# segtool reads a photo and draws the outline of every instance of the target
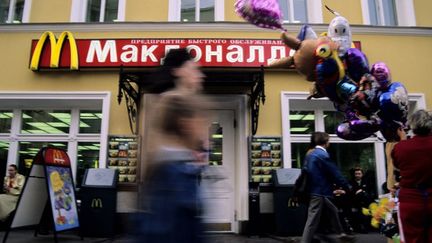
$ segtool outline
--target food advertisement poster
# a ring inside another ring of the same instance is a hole
[[[119,174],[118,182],[122,183],[136,183],[137,179],[136,176],[137,172],[138,158],[138,136],[113,136],[109,136],[108,147],[109,147],[108,154],[108,168],[117,170]]]
[[[54,220],[55,226],[56,231],[61,231],[79,227],[78,214],[75,201],[74,189],[72,175],[70,167],[46,166],[46,174],[48,183],[48,187],[50,196],[52,212]]]
[[[281,137],[253,137],[251,140],[250,156],[251,180],[252,182],[261,183],[271,183],[272,171],[282,167],[281,141]]]

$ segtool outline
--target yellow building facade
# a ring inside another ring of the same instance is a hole
[[[137,66],[120,69],[120,65],[105,67],[80,68],[74,71],[69,68],[44,68],[34,71],[30,69],[33,49],[43,33],[50,30],[58,38],[65,31],[71,32],[75,40],[164,40],[168,39],[221,40],[280,40],[280,31],[259,28],[246,22],[235,14],[235,0],[202,1],[200,8],[198,1],[169,0],[165,1],[118,0],[113,7],[106,1],[101,1],[104,5],[87,5],[87,1],[26,0],[17,5],[0,6],[4,14],[0,28],[0,115],[1,175],[5,174],[7,164],[17,164],[23,173],[31,166],[31,159],[40,147],[50,144],[66,149],[71,159],[75,182],[80,185],[85,168],[115,168],[128,170],[118,188],[117,213],[132,213],[138,210],[137,202],[140,198],[139,187],[145,165],[145,158],[140,150],[150,138],[146,137],[146,121],[153,115],[146,112],[152,107],[153,96],[141,91],[137,104],[125,102],[129,94],[124,93],[119,104],[119,82],[124,74],[137,74],[141,83],[155,67]],[[281,137],[281,168],[299,168],[311,131],[325,130],[331,134],[335,158],[347,177],[352,166],[359,164],[370,170],[370,178],[376,182],[377,193],[381,192],[381,184],[386,181],[385,140],[379,135],[355,142],[339,139],[330,129],[329,123],[340,118],[329,100],[306,100],[312,84],[293,69],[279,70],[264,67],[263,72],[259,64],[254,67],[229,66],[221,67],[202,65],[212,85],[206,87],[206,92],[215,100],[214,109],[218,111],[214,122],[224,128],[222,147],[223,152],[217,164],[227,175],[227,180],[211,189],[214,196],[207,198],[220,212],[208,211],[208,222],[218,231],[242,232],[242,223],[249,220],[249,194],[252,178],[250,142],[253,137]],[[389,8],[382,1],[352,0],[345,1],[329,0],[304,0],[299,7],[290,0],[280,0],[282,6],[287,6],[284,27],[294,36],[306,21],[318,34],[326,31],[334,15],[325,9],[326,4],[350,21],[353,41],[358,42],[371,64],[382,60],[390,67],[392,80],[402,82],[409,94],[411,112],[417,109],[429,109],[432,105],[432,92],[429,72],[432,66],[432,19],[427,9],[432,9],[432,1],[394,0]],[[122,150],[115,146],[121,137],[138,139],[139,143],[134,164],[132,145],[128,144],[129,153],[124,160],[110,154]],[[259,115],[251,104],[256,101],[251,90],[260,80],[264,82],[265,103],[259,102]],[[268,214],[274,212],[271,195],[262,193],[262,201],[268,200],[263,207]],[[290,115],[312,115],[311,119],[295,122]],[[224,54],[217,54],[217,44],[211,46],[211,61]],[[137,113],[131,124],[126,103]],[[250,55],[260,56],[259,47],[243,59],[253,59]],[[295,132],[290,130],[295,124],[307,129]],[[290,7],[304,15],[290,15]],[[229,84],[231,80],[241,84],[234,87]],[[378,12],[379,7],[387,7],[385,12]],[[266,176],[256,177],[260,183]],[[264,77],[255,80],[261,73]],[[130,164],[122,166],[124,161]]]

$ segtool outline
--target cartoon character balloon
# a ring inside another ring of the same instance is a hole
[[[259,27],[266,28],[274,29],[278,29],[285,30],[282,26],[283,18],[280,10],[278,0],[238,0],[235,4],[235,10],[238,15],[246,20],[251,23]]]
[[[295,51],[294,55],[280,59],[271,64],[270,67],[287,68],[293,65],[297,71],[305,76],[306,80],[314,82],[314,90],[309,98],[328,97],[334,104],[336,109],[345,114],[345,121],[338,126],[336,133],[339,137],[348,140],[360,140],[371,136],[379,130],[389,142],[397,139],[396,130],[405,124],[408,108],[408,98],[406,89],[402,84],[397,82],[391,83],[390,71],[385,63],[381,62],[374,64],[370,70],[366,55],[358,49],[351,47],[351,31],[347,20],[338,14],[330,23],[328,35],[317,37],[313,34],[303,34],[314,32],[309,26],[304,26],[300,31],[299,37],[290,36],[287,32],[283,32],[281,38],[286,45]]]

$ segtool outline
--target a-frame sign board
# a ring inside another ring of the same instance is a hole
[[[54,237],[55,242],[57,242],[57,232],[78,228],[80,227],[79,223],[77,207],[75,197],[75,190],[69,156],[67,154],[65,150],[53,147],[43,147],[35,157],[23,188],[22,192],[19,197],[16,209],[10,224],[3,238],[3,243],[5,243],[10,231],[15,228],[39,225],[42,220],[44,210],[46,206],[51,209]]]

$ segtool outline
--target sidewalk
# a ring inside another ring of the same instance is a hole
[[[210,234],[206,235],[207,243],[282,243],[280,242],[289,243],[299,242],[300,237],[279,237],[275,236],[263,237],[250,237],[242,235],[230,234]],[[107,242],[126,243],[130,243],[134,242],[133,237],[126,235],[117,235],[113,238],[93,238],[85,237],[82,241],[76,231],[68,231],[66,232],[59,232],[57,235],[58,242],[77,243],[102,243]],[[30,242],[35,243],[50,242],[54,242],[54,234],[34,236],[34,231],[27,229],[15,229],[10,232],[6,242],[11,243],[25,243]],[[387,238],[377,233],[370,233],[368,234],[355,234],[355,243],[387,243]],[[2,241],[5,234],[3,230],[0,234],[0,240]]]

